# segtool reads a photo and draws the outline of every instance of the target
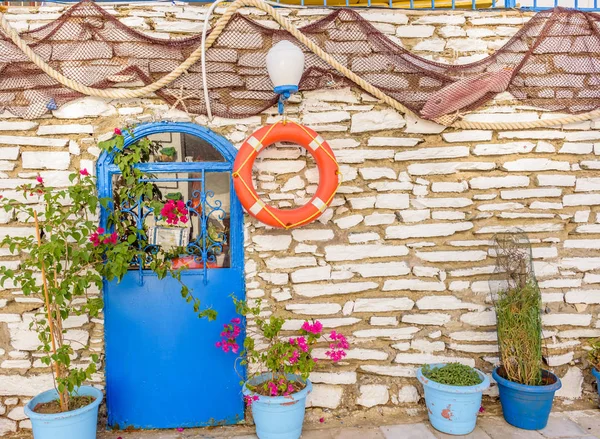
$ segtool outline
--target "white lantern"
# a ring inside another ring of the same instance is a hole
[[[298,91],[298,86],[304,70],[304,54],[301,49],[289,41],[283,40],[273,46],[269,51],[266,58],[267,69],[276,93],[281,95],[284,100],[288,98],[293,93]]]

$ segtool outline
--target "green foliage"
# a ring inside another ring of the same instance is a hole
[[[425,377],[435,382],[442,384],[456,386],[471,386],[479,384],[483,381],[475,369],[466,365],[458,363],[450,363],[440,367],[433,368],[429,365],[424,365],[421,370]]]
[[[176,152],[176,149],[173,147],[165,147],[160,150],[160,152],[161,154],[171,158],[175,156]]]
[[[588,360],[591,364],[596,370],[600,371],[600,339],[595,339],[591,344],[591,349],[588,353]]]
[[[496,303],[497,329],[500,353],[506,379],[511,381],[528,385],[542,385],[542,366],[543,362],[542,347],[541,298],[539,288],[535,280],[531,280],[520,286],[500,292]]]
[[[177,193],[170,193],[165,196],[165,199],[170,200],[178,201],[179,200],[183,200],[183,195],[179,192],[175,192]]]

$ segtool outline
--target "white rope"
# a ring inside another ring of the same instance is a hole
[[[203,86],[204,98],[208,120],[212,121],[213,117],[212,116],[208,86],[207,82],[206,65],[206,39],[209,23],[210,18],[213,12],[219,4],[220,4],[227,0],[216,0],[212,4],[207,11],[205,16],[202,34],[201,47],[202,47],[201,56],[202,82]]]

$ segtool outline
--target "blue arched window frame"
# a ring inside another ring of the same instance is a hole
[[[207,172],[230,172],[230,229],[229,233],[230,247],[230,267],[239,270],[243,270],[243,210],[233,188],[231,177],[234,162],[237,151],[230,142],[223,137],[204,127],[193,123],[171,122],[151,122],[138,125],[130,130],[124,131],[124,149],[141,139],[150,135],[164,133],[184,133],[198,137],[210,144],[223,156],[225,162],[160,162],[142,163],[136,166],[143,171],[150,173],[175,173],[198,172],[203,170]],[[113,198],[113,176],[121,173],[114,163],[115,154],[120,152],[109,153],[103,150],[98,160],[96,166],[98,194],[100,198]],[[107,229],[107,221],[110,210],[115,207],[110,202],[107,208],[101,207],[100,216],[100,226]],[[184,275],[194,274],[198,270],[185,270]],[[140,282],[144,270],[140,269],[141,273]],[[206,282],[206,267],[204,273]]]

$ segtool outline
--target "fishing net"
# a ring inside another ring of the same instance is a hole
[[[340,9],[300,30],[337,61],[415,112],[421,113],[427,101],[440,104],[445,113],[465,112],[480,107],[504,89],[528,105],[572,114],[586,112],[600,108],[600,39],[598,32],[599,14],[558,8],[535,14],[499,51],[481,61],[464,65],[449,65],[426,60],[404,49],[377,30],[354,10]],[[94,88],[133,87],[154,82],[183,62],[201,43],[201,36],[169,40],[150,37],[127,27],[94,3],[82,2],[73,6],[55,22],[20,35],[49,65],[69,78]],[[212,114],[229,118],[240,118],[258,114],[275,104],[277,99],[267,73],[265,59],[268,50],[279,40],[288,39],[302,47],[306,54],[305,71],[300,84],[300,90],[324,89],[349,84],[348,80],[324,61],[295,40],[287,31],[267,28],[239,14],[235,14],[207,53],[207,77]],[[33,118],[82,95],[60,84],[38,68],[0,31],[0,106],[21,117]],[[179,78],[156,93],[167,102],[193,114],[206,114],[199,61]],[[458,100],[462,103],[460,110],[446,105]]]

